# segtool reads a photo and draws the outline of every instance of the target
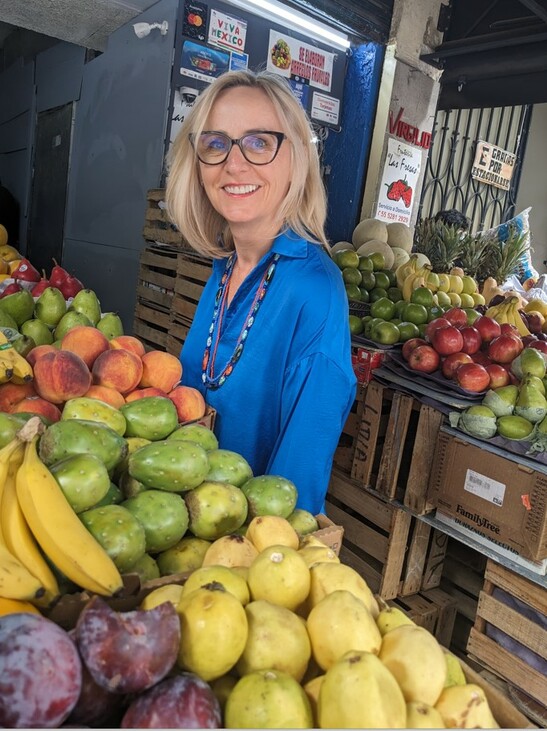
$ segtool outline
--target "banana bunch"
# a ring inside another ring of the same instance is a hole
[[[16,383],[24,383],[32,380],[33,376],[32,368],[25,358],[19,354],[8,340],[4,334],[0,332],[0,384],[9,381]]]
[[[123,584],[118,570],[106,552],[85,527],[66,499],[59,485],[49,470],[40,460],[37,450],[39,417],[33,417],[12,441],[0,451],[0,597],[30,601],[37,606],[49,606],[59,595],[59,588],[54,574],[49,567],[47,559],[69,579],[83,589],[108,597],[120,590]]]
[[[434,291],[436,291],[430,281],[430,275],[433,274],[431,265],[425,264],[418,268],[415,272],[408,274],[404,280],[401,290],[404,301],[410,301],[411,296],[413,291],[419,287],[426,287]],[[435,273],[435,277],[439,278]]]
[[[515,326],[520,336],[524,337],[531,334],[520,314],[520,302],[518,297],[510,296],[497,305],[489,307],[486,311],[485,315],[495,320],[500,324],[508,323]]]

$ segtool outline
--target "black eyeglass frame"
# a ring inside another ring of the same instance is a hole
[[[286,133],[268,130],[261,130],[254,132],[249,132],[237,139],[230,138],[226,133],[204,130],[199,136],[206,134],[212,135],[216,134],[225,138],[230,142],[230,147],[227,152],[225,157],[221,160],[217,162],[208,162],[201,159],[195,145],[196,133],[189,133],[188,137],[198,159],[203,164],[213,166],[223,164],[228,158],[234,145],[237,145],[246,161],[253,165],[261,166],[271,164],[276,158],[282,143],[287,137]],[[277,140],[277,147],[273,156],[268,162],[255,162],[248,159],[241,143],[243,139],[247,137],[261,134],[266,134],[273,135]]]

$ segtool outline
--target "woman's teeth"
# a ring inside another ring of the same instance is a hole
[[[241,185],[239,186],[225,186],[224,190],[230,194],[238,195],[243,194],[247,194],[253,192],[258,189],[259,186],[253,185]]]

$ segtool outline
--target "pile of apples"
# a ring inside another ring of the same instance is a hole
[[[522,338],[515,327],[508,323],[499,323],[487,316],[478,316],[470,325],[467,314],[462,308],[452,308],[428,324],[423,338],[413,338],[402,345],[402,356],[412,370],[426,374],[440,374],[466,391],[477,393],[518,382],[510,368],[512,362],[526,346],[535,348],[547,354],[547,343],[533,336]]]

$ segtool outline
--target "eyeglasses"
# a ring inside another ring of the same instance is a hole
[[[228,135],[218,132],[206,131],[197,136],[192,133],[188,136],[200,162],[209,165],[219,165],[226,161],[234,144],[238,146],[245,159],[253,165],[265,165],[271,163],[275,158],[286,135],[280,132],[266,131],[250,133],[243,136],[238,139],[231,139]]]

